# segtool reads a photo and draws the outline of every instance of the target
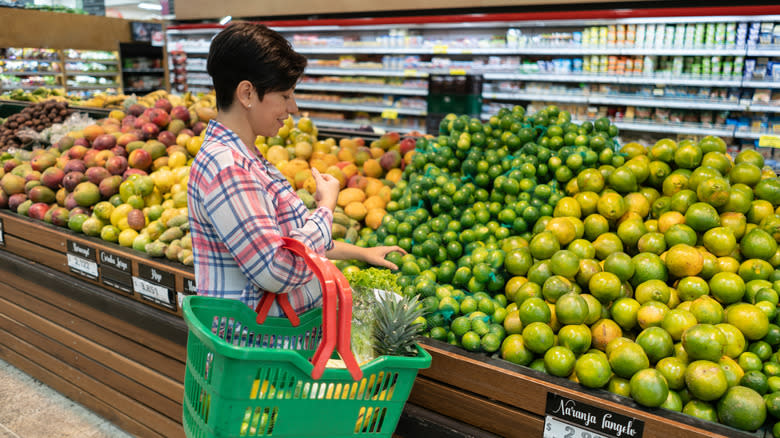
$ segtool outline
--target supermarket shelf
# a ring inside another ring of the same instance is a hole
[[[109,60],[87,59],[65,59],[64,62],[93,62],[103,64],[118,64],[118,60]]]
[[[599,96],[588,96],[587,101],[592,104],[621,105],[652,107],[693,109],[704,110],[722,110],[743,111],[747,111],[747,105],[734,102],[721,102],[705,99],[679,98],[644,98],[604,95]]]
[[[361,122],[352,122],[344,120],[330,120],[326,119],[312,118],[312,122],[317,126],[321,128],[330,128],[350,130],[354,130],[360,133],[359,129],[368,126],[386,131],[395,131],[403,134],[418,131],[425,128],[406,128],[402,127],[386,126],[379,124],[375,124],[373,123],[369,125]]]
[[[26,86],[16,85],[0,85],[0,90],[12,91],[17,89],[28,90],[35,90],[42,87],[45,88],[63,88],[63,86],[58,84],[40,84],[38,85],[30,85]]]
[[[688,134],[699,135],[710,135],[724,137],[730,137],[734,136],[734,127],[706,127],[699,124],[677,124],[669,122],[665,123],[639,122],[614,121],[614,123],[619,129],[629,131],[655,132],[662,133]]]
[[[715,102],[707,99],[665,98],[644,98],[631,96],[609,95],[586,95],[570,93],[566,94],[549,94],[516,92],[512,93],[498,93],[484,92],[481,97],[489,99],[557,102],[611,105],[619,105],[653,107],[694,109],[705,110],[721,110],[748,111],[748,105],[734,102]]]
[[[341,75],[350,76],[355,75],[372,76],[395,77],[427,77],[428,73],[415,70],[400,70],[378,69],[343,68],[334,67],[332,68],[321,68],[316,67],[312,68],[306,68],[305,74],[318,75]]]
[[[205,67],[203,68],[195,68],[187,67],[185,66],[186,73],[187,72],[198,72],[207,73],[207,69]]]
[[[780,135],[776,132],[766,131],[762,132],[750,131],[746,131],[737,129],[734,134],[734,138],[751,139],[758,139],[763,136],[774,136],[776,137]]]
[[[116,76],[120,74],[120,72],[119,71],[107,72],[86,72],[72,71],[68,71],[67,73],[66,71],[66,76],[75,76],[79,75],[88,76]]]
[[[60,76],[62,73],[58,72],[34,71],[5,71],[0,73],[1,75],[26,76],[34,75],[41,76]]]
[[[747,52],[747,56],[764,57],[780,57],[780,47],[776,46],[770,48],[760,48],[752,47],[748,48]]]
[[[578,103],[588,103],[588,97],[580,94],[550,94],[528,93],[517,92],[515,93],[509,93],[483,92],[482,97],[487,99],[510,100],[539,101]]]
[[[334,84],[304,83],[296,85],[296,90],[309,90],[328,91],[349,92],[381,94],[424,96],[428,95],[427,89],[418,89],[406,87],[392,86],[386,86],[358,85],[348,84],[344,85]]]
[[[210,52],[208,48],[197,49],[191,48],[189,49],[184,49],[183,52],[187,54],[200,55],[206,55]]]
[[[309,108],[329,110],[354,111],[361,111],[379,113],[386,111],[391,111],[395,112],[399,115],[405,115],[424,116],[428,113],[424,109],[408,108],[400,108],[376,105],[365,105],[329,102],[309,101],[296,99],[297,106],[303,108]]]
[[[90,85],[72,86],[68,85],[67,88],[68,91],[79,90],[91,90],[100,89],[119,88],[119,84],[93,84],[95,85]]]
[[[0,62],[10,62],[29,61],[44,62],[51,63],[55,63],[59,62],[59,59],[48,59],[28,58],[0,58]]]
[[[507,80],[530,81],[559,82],[577,82],[600,83],[633,84],[645,84],[650,83],[674,85],[701,86],[732,87],[739,87],[743,82],[739,79],[730,80],[714,79],[698,79],[668,76],[651,76],[639,75],[629,76],[586,74],[535,74],[513,73],[484,73],[484,80]]]
[[[211,81],[206,82],[206,81],[189,80],[187,83],[189,85],[196,85],[200,86],[213,87],[213,85]]]
[[[688,56],[711,56],[715,55],[726,56],[743,56],[747,53],[745,48],[700,47],[696,48],[654,48],[632,47],[593,47],[570,45],[544,47],[488,48],[451,48],[445,45],[429,47],[354,47],[344,46],[322,47],[297,47],[296,51],[302,54],[393,54],[426,55],[434,54],[463,55],[635,55]],[[776,56],[773,51],[762,50],[758,56]]]
[[[520,53],[519,49],[507,48],[450,48],[446,46],[422,47],[355,47],[342,46],[338,47],[297,47],[296,51],[302,54],[396,54],[419,55],[439,54],[486,55],[515,55]]]
[[[762,81],[758,80],[754,81],[752,80],[750,81],[743,81],[741,86],[748,88],[776,88],[774,89],[780,88],[780,81]]]
[[[160,88],[161,87],[155,88],[127,88],[127,87],[123,89],[123,93],[126,94],[135,94],[142,95],[150,93]]]
[[[160,68],[155,68],[157,69],[123,69],[122,71],[123,73],[140,74],[147,74],[164,73],[164,69]]]
[[[780,113],[780,103],[772,105],[773,104],[748,104],[748,110],[752,112],[775,112]]]
[[[674,48],[668,47],[666,48],[624,48],[620,50],[620,55],[645,55],[668,56],[745,56],[746,50],[744,47],[740,48],[735,47],[731,48],[714,47],[708,48],[704,47],[690,48]]]

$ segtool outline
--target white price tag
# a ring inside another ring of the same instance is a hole
[[[185,295],[179,292],[177,292],[177,301],[179,308],[181,308],[183,303],[183,299]]]
[[[0,244],[1,246],[5,246],[4,237],[3,222],[1,218],[0,221]]]
[[[98,279],[98,266],[96,262],[92,261],[76,256],[72,254],[68,253],[67,258],[69,268],[92,279]]]
[[[606,436],[595,433],[581,427],[575,426],[548,415],[545,418],[544,432],[543,437],[546,438],[607,438]]]
[[[169,290],[162,286],[157,285],[137,277],[133,276],[132,280],[135,292],[161,302],[171,304],[169,298]]]

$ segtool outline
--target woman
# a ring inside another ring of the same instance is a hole
[[[318,281],[301,258],[282,248],[282,236],[294,238],[318,253],[333,259],[357,259],[371,264],[397,269],[395,265],[383,259],[390,251],[404,252],[400,247],[363,248],[332,240],[331,232],[334,209],[339,191],[339,183],[335,178],[312,169],[317,188],[315,195],[318,208],[310,213],[285,177],[258,153],[253,142],[258,135],[274,136],[288,116],[298,111],[293,94],[295,85],[303,73],[307,61],[280,34],[262,25],[247,23],[233,23],[214,38],[211,44],[207,65],[216,93],[218,116],[209,123],[201,148],[192,164],[188,186],[188,201],[196,280],[199,294],[238,299],[254,309],[264,292],[287,293],[294,310],[300,313],[320,304],[321,292]],[[273,316],[282,315],[279,306],[275,302],[269,314]]]

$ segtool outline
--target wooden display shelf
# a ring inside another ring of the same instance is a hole
[[[180,300],[184,295],[196,293],[192,268],[163,259],[149,257],[142,253],[46,223],[7,211],[0,211],[5,245],[3,249],[101,287],[112,292],[127,296],[143,303],[181,317]]]
[[[429,369],[421,370],[410,397],[410,402],[502,436],[518,436],[520,430],[522,436],[543,436],[548,392],[610,412],[631,418],[643,424],[642,438],[688,437],[693,438],[771,438],[772,432],[761,429],[754,433],[742,431],[720,424],[702,420],[683,414],[659,408],[644,408],[631,400],[603,390],[591,390],[567,379],[558,378],[496,358],[470,353],[460,348],[439,341],[424,339],[421,344],[432,355],[432,365]]]

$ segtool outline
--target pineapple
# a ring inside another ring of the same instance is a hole
[[[416,340],[423,330],[423,326],[415,321],[422,315],[422,310],[418,305],[418,298],[405,296],[398,299],[390,294],[387,294],[378,299],[375,309],[375,316],[374,329],[372,335],[374,349],[377,355],[404,356],[413,356],[417,355]]]

